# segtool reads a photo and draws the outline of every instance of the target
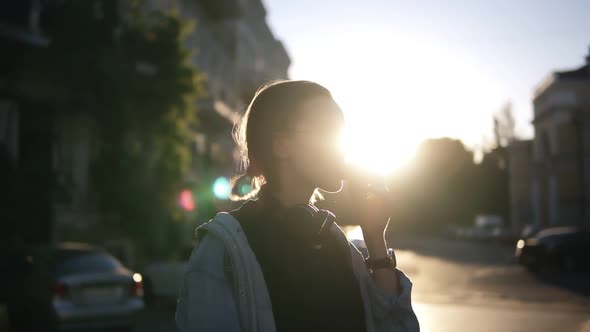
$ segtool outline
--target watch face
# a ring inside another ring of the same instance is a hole
[[[389,248],[387,251],[387,257],[386,257],[378,259],[367,258],[366,263],[368,268],[373,270],[375,269],[392,268],[396,268],[397,264],[396,258],[393,249]]]

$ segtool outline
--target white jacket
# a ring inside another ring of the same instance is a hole
[[[177,326],[181,332],[212,331],[249,331],[272,332],[276,331],[270,296],[260,267],[250,247],[239,222],[230,214],[223,212],[197,229],[198,242],[192,253],[179,298],[176,313]],[[400,295],[389,295],[377,286],[367,270],[361,253],[351,244],[338,226],[334,223],[331,231],[342,240],[349,243],[352,260],[353,270],[359,281],[365,312],[367,332],[391,331],[400,332],[419,332],[419,324],[411,305],[411,294],[412,282],[398,269],[401,291]]]

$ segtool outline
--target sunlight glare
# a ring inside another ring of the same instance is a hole
[[[415,153],[416,146],[412,145],[412,141],[408,142],[398,139],[388,140],[384,135],[379,134],[380,131],[368,126],[364,127],[359,127],[355,126],[351,128],[346,128],[343,138],[343,144],[346,155],[347,162],[375,174],[382,175],[398,170],[407,164],[411,159]]]
[[[481,114],[488,112],[496,106],[498,87],[477,65],[441,45],[431,44],[406,44],[406,39],[397,43],[380,44],[378,50],[374,45],[357,45],[354,50],[347,50],[349,59],[362,59],[363,55],[371,54],[371,61],[349,65],[351,80],[336,82],[333,94],[345,113],[346,125],[342,143],[349,163],[380,175],[390,174],[410,165],[420,143],[427,138],[448,137],[460,138],[468,145],[479,144],[481,137],[481,125],[473,125],[483,121],[491,123],[487,118],[482,118]],[[363,52],[357,56],[354,52]]]

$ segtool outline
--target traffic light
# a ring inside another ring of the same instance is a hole
[[[213,192],[215,197],[222,200],[226,200],[229,199],[231,191],[231,187],[230,182],[227,178],[223,177],[219,177],[214,181],[213,186]]]

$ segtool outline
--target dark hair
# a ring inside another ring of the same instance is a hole
[[[319,97],[333,97],[327,88],[310,81],[294,81],[285,80],[269,82],[258,89],[244,114],[234,127],[233,135],[241,154],[242,162],[241,169],[244,173],[235,177],[232,181],[233,188],[231,200],[240,200],[249,199],[256,196],[263,185],[268,185],[274,188],[278,185],[276,178],[276,170],[273,165],[272,142],[272,136],[279,132],[287,132],[300,117],[303,110],[301,104],[311,99]],[[252,190],[249,194],[240,195],[236,189],[238,183],[249,178]]]

